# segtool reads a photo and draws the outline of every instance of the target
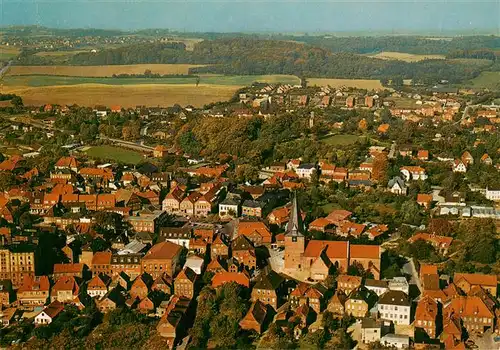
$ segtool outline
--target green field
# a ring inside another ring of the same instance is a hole
[[[0,61],[4,60],[8,60],[13,58],[17,56],[20,52],[20,51],[18,48],[5,46],[0,46]]]
[[[328,136],[320,140],[323,142],[329,145],[334,146],[340,146],[352,144],[359,140],[361,137],[356,135],[344,134],[340,134],[338,135],[334,135]]]
[[[96,146],[92,147],[85,152],[89,157],[104,160],[108,160],[117,162],[121,163],[132,164],[137,164],[143,160],[143,156],[141,153],[112,146],[106,145],[101,146]]]
[[[471,81],[472,87],[476,88],[499,89],[500,89],[500,72],[482,72],[479,76],[475,78]]]
[[[196,77],[149,78],[124,78],[102,77],[80,77],[66,76],[44,75],[31,75],[13,76],[10,75],[3,78],[2,83],[7,86],[26,86],[33,87],[54,86],[69,85],[92,84],[117,85],[131,85],[154,84],[191,84],[195,85],[197,81]],[[256,82],[276,83],[279,82],[287,84],[300,84],[299,78],[287,75],[256,75],[234,76],[212,75],[200,76],[199,84],[218,85],[223,85],[246,86]]]

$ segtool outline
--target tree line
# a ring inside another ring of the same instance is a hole
[[[418,84],[433,84],[441,80],[447,80],[451,83],[457,83],[477,77],[482,70],[489,69],[488,65],[483,66],[467,64],[459,61],[441,60],[426,60],[418,62],[407,62],[376,59],[346,52],[334,53],[326,49],[294,42],[241,37],[228,39],[207,40],[196,44],[193,51],[187,51],[184,43],[157,43],[135,44],[118,48],[106,49],[96,53],[88,52],[76,54],[70,58],[69,64],[78,65],[159,64],[200,64],[205,66],[190,69],[189,74],[212,73],[234,75],[285,74],[313,77],[373,79],[392,79],[399,76],[405,79],[411,79]],[[17,64],[51,64],[50,58],[37,56],[31,52],[22,51]]]

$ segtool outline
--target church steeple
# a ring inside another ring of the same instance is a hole
[[[288,224],[287,229],[286,236],[293,237],[304,237],[303,231],[303,227],[302,218],[298,207],[297,196],[295,192],[293,195]]]

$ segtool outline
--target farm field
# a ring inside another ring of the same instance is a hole
[[[44,75],[78,77],[110,77],[114,74],[143,74],[148,68],[153,73],[164,75],[167,74],[188,74],[189,68],[200,67],[204,65],[176,64],[139,64],[135,65],[115,65],[93,66],[70,66],[66,65],[44,66],[12,66],[9,72],[9,76],[18,75]]]
[[[408,62],[416,62],[421,61],[427,59],[445,59],[445,55],[427,55],[413,54],[398,52],[381,52],[376,54],[371,55],[367,56],[370,57],[377,58],[387,60],[398,60]]]
[[[361,79],[340,79],[318,78],[308,78],[307,81],[309,86],[330,86],[335,88],[344,86],[349,87],[364,89],[374,90],[379,89],[383,89],[383,87],[379,80]]]
[[[483,72],[477,77],[470,81],[473,88],[485,88],[492,89],[499,88],[500,86],[500,72]]]
[[[81,84],[79,85],[34,87],[20,86],[3,86],[3,93],[14,93],[22,96],[25,105],[42,105],[49,103],[64,105],[76,104],[81,106],[110,105],[120,105],[124,107],[134,107],[138,105],[163,106],[170,106],[177,103],[183,106],[191,104],[196,107],[201,107],[206,104],[215,102],[229,100],[239,87],[227,85],[209,85],[201,84],[197,87],[193,85],[179,84],[164,84],[123,85]]]
[[[361,137],[356,135],[346,134],[339,134],[337,135],[331,135],[321,139],[321,141],[331,146],[340,146],[352,144],[359,140]]]
[[[143,159],[143,155],[141,153],[112,146],[106,145],[101,146],[93,146],[84,152],[90,157],[102,160],[107,160],[134,165],[139,163]]]
[[[6,46],[0,46],[0,60],[6,60],[11,59],[18,55],[20,52],[20,50],[18,48]]]
[[[196,84],[197,77],[180,77],[158,78],[123,78],[101,77],[60,76],[56,75],[8,75],[3,80],[4,86],[27,86],[31,87],[52,86],[68,85],[91,84],[120,85],[166,84]],[[281,82],[287,84],[300,84],[300,79],[294,76],[282,75],[231,76],[217,75],[201,75],[199,84],[245,86],[257,81],[261,82],[274,83]]]

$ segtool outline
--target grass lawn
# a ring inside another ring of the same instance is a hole
[[[347,134],[339,134],[337,135],[331,135],[321,139],[321,141],[329,145],[334,146],[340,146],[353,144],[361,138],[360,136]]]
[[[478,77],[474,78],[471,82],[473,87],[476,88],[481,88],[496,89],[500,88],[500,72],[482,72]]]
[[[326,214],[328,214],[332,212],[334,210],[338,209],[342,209],[341,206],[336,203],[329,203],[327,204],[326,204],[321,207]]]
[[[137,164],[144,159],[141,153],[112,146],[106,145],[101,146],[96,146],[92,147],[85,152],[89,157],[104,160],[109,160],[129,164]]]

